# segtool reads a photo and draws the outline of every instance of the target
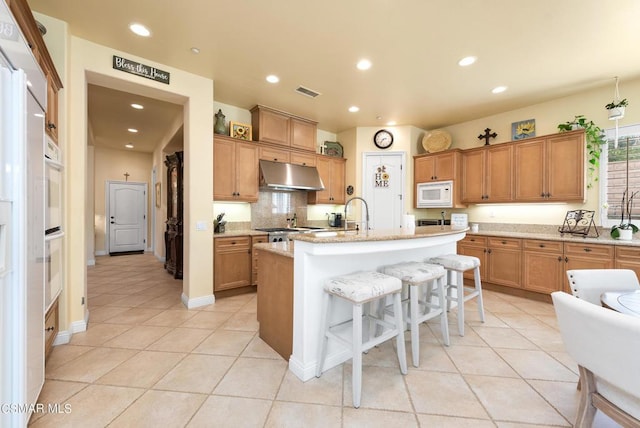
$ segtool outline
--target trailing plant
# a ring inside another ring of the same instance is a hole
[[[585,132],[585,137],[587,142],[586,147],[588,166],[588,178],[587,187],[591,188],[594,181],[598,181],[598,175],[597,171],[599,167],[599,163],[602,147],[606,142],[605,136],[603,130],[592,121],[587,119],[582,115],[576,115],[573,121],[568,121],[557,126],[558,130],[562,132],[583,128]]]
[[[626,98],[619,101],[614,101],[605,105],[605,107],[608,111],[609,110],[616,108],[629,106],[628,105],[628,101]]]
[[[631,215],[633,207],[633,201],[634,197],[638,194],[638,191],[630,193],[629,194],[627,189],[623,193],[621,205],[621,220],[619,225],[614,225],[611,229],[610,234],[612,238],[620,238],[620,230],[626,230],[631,229],[633,234],[634,233],[638,232],[639,228],[631,222]],[[625,221],[625,213],[626,215],[626,224]]]

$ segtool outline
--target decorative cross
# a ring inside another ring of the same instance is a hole
[[[491,129],[490,128],[486,128],[485,130],[485,134],[480,134],[477,138],[481,140],[484,139],[486,140],[485,145],[489,145],[489,139],[491,138],[495,138],[497,137],[497,133],[495,132],[491,133]]]
[[[126,171],[124,175],[125,177],[125,181],[128,181],[128,177],[131,175],[127,172]]]

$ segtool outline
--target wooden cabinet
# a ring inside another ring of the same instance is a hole
[[[455,180],[459,178],[456,173],[459,171],[460,154],[460,150],[452,150],[442,153],[414,156],[414,183],[423,183],[433,181]]]
[[[252,119],[253,134],[256,139],[260,141],[312,152],[316,152],[317,123],[303,118],[297,117],[281,111],[258,105],[251,109]]]
[[[615,246],[615,268],[620,269],[630,269],[635,271],[636,275],[640,278],[640,247],[620,246]]]
[[[305,166],[316,166],[316,155],[314,154],[295,152],[290,152],[290,163]]]
[[[218,237],[214,239],[214,292],[251,285],[252,281],[252,261],[251,240],[251,236],[237,236],[235,237]]]
[[[462,168],[461,201],[465,203],[496,203],[513,201],[512,182],[512,176],[513,164],[512,160],[513,144],[501,144],[494,146],[469,150],[462,152]]]
[[[275,162],[290,163],[290,150],[283,148],[278,148],[267,146],[260,146],[259,151],[259,160],[266,160]]]
[[[325,187],[324,191],[308,191],[308,204],[345,204],[345,165],[346,159],[328,156],[317,155],[316,160],[316,166]]]
[[[580,243],[566,242],[564,244],[565,270],[582,269],[609,269],[614,267],[614,246],[607,245]],[[570,293],[570,287],[565,276],[564,283],[564,291]]]
[[[167,167],[167,216],[165,234],[165,261],[164,268],[177,279],[183,279],[183,200],[184,196],[183,185],[183,171],[184,161],[183,152],[177,152],[166,157],[165,164]]]
[[[255,144],[243,142],[233,138],[217,135],[214,142],[214,168],[213,181],[214,192],[213,199],[220,201],[234,201],[255,202],[258,198],[258,176],[259,172],[258,157],[258,148]]]
[[[521,251],[522,239],[508,238],[489,237],[487,240],[487,273],[486,277],[489,282],[496,284],[519,288],[521,285]]]
[[[259,250],[255,249],[253,245],[260,243],[264,243],[268,242],[268,235],[261,235],[257,236],[252,236],[251,239],[252,264],[252,278],[251,285],[257,285],[258,263],[258,256]]]
[[[514,174],[515,200],[525,202],[562,201],[583,201],[585,196],[584,165],[584,131],[576,131],[543,138],[520,142],[514,145]]]
[[[487,238],[483,236],[467,235],[462,240],[458,242],[457,251],[459,254],[477,257],[480,261],[480,272],[481,280],[485,279],[487,275]],[[472,269],[463,273],[464,278],[473,281],[474,278]]]
[[[527,290],[543,293],[549,293],[562,290],[565,276],[565,265],[563,257],[563,243],[560,241],[556,241],[525,239],[523,242],[522,262],[523,266],[523,276],[522,287]]]
[[[45,346],[44,345],[45,353],[45,359],[48,357],[52,349],[54,341],[59,331],[59,327],[58,320],[59,316],[58,301],[57,297],[56,299],[48,311],[45,315],[45,322],[44,326],[45,330],[44,340]]]

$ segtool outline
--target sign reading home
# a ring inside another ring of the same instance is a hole
[[[156,68],[133,61],[114,55],[113,58],[113,68],[122,71],[137,75],[163,83],[168,84],[170,83],[170,73]]]

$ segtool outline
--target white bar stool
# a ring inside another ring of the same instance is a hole
[[[323,369],[328,339],[332,338],[337,340],[352,350],[352,384],[353,404],[356,409],[360,406],[362,381],[362,353],[396,336],[397,348],[397,354],[402,375],[407,373],[406,353],[404,339],[404,326],[402,318],[401,295],[402,286],[401,281],[396,278],[373,271],[365,271],[332,278],[325,281],[321,317],[321,339],[317,358],[316,377],[320,377]],[[393,295],[394,303],[395,323],[393,324],[373,316],[369,313],[363,315],[363,305],[379,299],[385,299],[389,295]],[[352,319],[334,325],[330,324],[332,308],[334,297],[342,299],[352,304]],[[363,317],[384,328],[381,335],[371,338],[369,334],[368,323],[367,330],[365,334],[367,341],[363,343]],[[336,328],[347,323],[352,323],[352,340],[348,340],[331,331]]]
[[[410,326],[413,366],[419,368],[419,324],[440,315],[442,335],[445,345],[449,347],[449,335],[444,286],[445,269],[440,265],[411,261],[382,267],[382,272],[401,280],[404,288],[409,291],[409,310],[405,312],[405,320]],[[434,288],[440,304],[431,303],[431,298]],[[420,298],[421,293],[425,298]],[[405,299],[402,303],[408,303]]]
[[[429,259],[427,262],[442,265],[447,271],[447,311],[449,311],[451,306],[451,301],[456,301],[458,305],[458,328],[460,336],[464,336],[464,302],[473,298],[477,297],[478,312],[481,322],[485,322],[482,294],[482,290],[480,274],[480,261],[477,257],[455,254],[448,254]],[[465,287],[463,280],[463,272],[474,269],[474,281],[475,287]],[[452,297],[452,289],[456,287],[456,297]],[[453,275],[456,274],[456,283],[453,285]]]

